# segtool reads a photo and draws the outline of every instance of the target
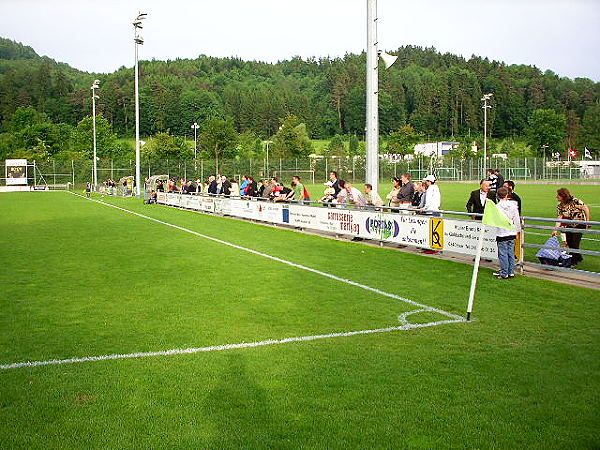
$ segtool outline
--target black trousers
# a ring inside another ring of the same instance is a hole
[[[566,232],[566,240],[568,248],[579,249],[580,247],[580,243],[584,233],[570,232]],[[569,254],[573,257],[571,258],[572,264],[577,264],[583,260],[582,254],[572,252]],[[583,228],[586,226],[574,225],[569,225],[569,227],[574,228]]]

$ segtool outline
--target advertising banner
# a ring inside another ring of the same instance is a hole
[[[6,159],[5,162],[5,180],[7,186],[22,185],[28,185],[27,174],[27,159]]]
[[[169,205],[277,224],[285,224],[296,227],[336,234],[395,243],[402,245],[470,255],[475,255],[481,222],[470,220],[449,219],[409,213],[396,213],[360,210],[353,210],[331,207],[327,208],[296,204],[275,203],[219,197],[203,197],[175,194],[166,194],[160,193],[157,202]],[[494,230],[486,226],[483,245],[482,257],[488,259],[497,259],[497,249]]]

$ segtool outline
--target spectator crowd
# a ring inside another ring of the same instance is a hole
[[[436,216],[440,215],[442,197],[435,175],[427,175],[422,181],[413,181],[410,173],[404,173],[399,177],[391,178],[391,189],[384,199],[367,183],[362,191],[349,181],[339,179],[336,171],[330,171],[328,180],[324,185],[323,195],[315,202],[331,206],[336,205],[363,209],[369,207],[382,211],[411,211]],[[311,196],[299,176],[294,176],[288,187],[276,177],[256,180],[251,176],[245,175],[238,179],[219,174],[209,176],[207,181],[170,178],[166,181],[158,180],[151,196],[152,203],[156,201],[156,192],[191,194],[201,193],[236,198],[253,198],[277,202],[293,202],[302,203],[311,201]],[[472,220],[480,220],[485,209],[486,202],[491,201],[507,216],[514,226],[514,230],[497,230],[497,239],[500,270],[494,274],[501,279],[514,278],[514,250],[517,237],[521,230],[522,200],[516,192],[514,180],[505,180],[498,169],[488,169],[485,178],[480,181],[480,187],[470,193],[466,206],[466,211],[471,214]],[[564,227],[563,240],[569,248],[578,250],[582,235],[577,229],[587,226],[560,222],[562,220],[590,221],[589,209],[580,199],[574,198],[565,187],[557,191],[557,227]],[[582,260],[581,254],[573,252],[573,266]],[[111,180],[108,180],[107,189],[111,190]],[[556,231],[552,235],[560,233]]]

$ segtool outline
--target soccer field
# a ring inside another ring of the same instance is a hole
[[[204,448],[511,448],[519,447],[592,448],[600,446],[598,413],[600,404],[600,340],[598,330],[600,292],[522,277],[500,284],[487,268],[481,270],[472,323],[463,322],[472,268],[467,265],[214,216],[158,206],[148,206],[135,199],[93,197],[95,202],[66,192],[0,194],[0,246],[2,253],[0,319],[0,447],[131,448],[163,447]]]

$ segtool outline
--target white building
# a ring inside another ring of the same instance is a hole
[[[440,158],[452,150],[456,149],[460,143],[458,142],[437,142],[433,143],[416,144],[414,147],[414,155],[432,156]]]

